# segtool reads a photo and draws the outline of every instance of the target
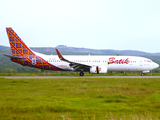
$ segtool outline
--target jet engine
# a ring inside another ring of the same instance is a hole
[[[95,67],[91,67],[90,70],[90,74],[106,74],[107,72],[107,67],[105,66],[93,66]]]

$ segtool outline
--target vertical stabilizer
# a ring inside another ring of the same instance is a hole
[[[12,28],[6,28],[7,33],[9,41],[11,47],[11,51],[13,56],[29,56],[36,55],[29,49],[28,45],[27,47],[26,45],[21,39],[14,31]]]

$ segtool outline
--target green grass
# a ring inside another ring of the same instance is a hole
[[[53,71],[46,71],[44,72],[39,72],[23,73],[0,73],[0,76],[79,76],[79,72],[69,72],[55,71],[51,72]],[[88,72],[84,72],[84,76],[141,76],[141,72],[125,72],[127,73],[119,72],[112,73],[108,72],[107,74],[89,74]],[[160,76],[160,73],[144,73],[145,76],[152,76],[150,75],[155,76]]]
[[[77,120],[81,119],[88,120],[95,120],[99,119],[106,120],[104,119],[111,120],[111,119],[118,120],[156,120],[160,119],[160,79],[158,78],[147,79],[143,78],[86,78],[72,78],[50,79],[10,79],[0,78],[0,119],[35,119],[40,120],[38,119],[69,120]]]

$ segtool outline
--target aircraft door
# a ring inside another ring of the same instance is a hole
[[[140,60],[139,62],[139,66],[143,66],[143,60]]]
[[[36,65],[36,58],[32,58],[32,65]]]

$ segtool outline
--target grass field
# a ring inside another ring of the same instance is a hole
[[[37,120],[42,119],[47,120],[49,119],[56,120],[106,120],[156,120],[160,119],[160,79],[158,78],[147,79],[143,78],[87,78],[78,78],[44,79],[10,79],[0,78],[0,119],[24,119]]]
[[[68,72],[58,71],[52,71],[54,72],[48,71],[44,71],[46,72],[40,72],[24,73],[0,73],[0,76],[79,76],[79,72],[70,72],[66,71]],[[121,72],[117,72],[113,73],[109,72],[106,74],[89,74],[89,72],[84,72],[84,76],[141,76],[141,72],[127,72],[125,73]],[[155,76],[160,76],[160,73],[156,73],[152,72],[154,73],[144,73],[146,77],[147,76],[152,76],[150,75]]]

